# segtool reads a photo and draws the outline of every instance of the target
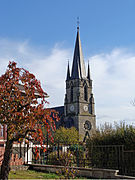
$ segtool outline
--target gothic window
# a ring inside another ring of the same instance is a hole
[[[92,104],[90,102],[89,109],[89,113],[92,114]]]
[[[90,114],[93,114],[93,105],[92,107],[93,101],[93,94],[91,94],[90,101],[89,110]]]
[[[88,98],[87,85],[85,85],[84,88],[84,100],[87,101],[88,99]]]
[[[71,102],[73,102],[73,86],[71,86]]]

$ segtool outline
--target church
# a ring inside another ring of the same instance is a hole
[[[94,132],[96,128],[96,123],[95,108],[94,97],[92,91],[92,81],[90,75],[90,67],[88,63],[87,71],[87,75],[84,61],[83,56],[81,44],[79,30],[79,25],[77,28],[77,33],[74,52],[73,60],[72,64],[72,68],[70,71],[69,62],[68,65],[67,69],[66,86],[66,91],[64,103],[64,106],[56,107],[52,108],[59,112],[60,117],[60,121],[56,124],[56,127],[65,126],[63,127],[69,128],[73,126],[79,131],[79,138],[80,140],[85,142],[86,138],[89,138]]]

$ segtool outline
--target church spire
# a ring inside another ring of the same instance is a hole
[[[90,79],[90,72],[89,61],[88,62],[88,68],[87,75],[87,79],[91,80]]]
[[[70,70],[69,66],[69,62],[68,60],[68,65],[67,72],[67,76],[66,80],[69,80],[70,78]]]
[[[86,73],[84,61],[82,51],[80,38],[79,31],[79,24],[77,27],[77,34],[75,46],[74,53],[73,61],[72,70],[71,78],[74,79],[79,79],[86,78]]]

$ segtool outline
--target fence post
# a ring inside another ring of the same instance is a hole
[[[125,163],[124,150],[124,145],[122,145],[122,174],[125,175]]]
[[[46,160],[46,164],[48,164],[48,130],[47,132],[47,149],[46,154],[47,152]]]
[[[22,152],[21,145],[21,141],[20,143],[20,158],[22,158]]]
[[[59,141],[58,143],[58,160],[59,158]]]
[[[25,162],[25,147],[26,145],[24,141],[24,143],[24,164]]]
[[[28,163],[28,148],[29,146],[27,142],[27,144],[27,165]]]

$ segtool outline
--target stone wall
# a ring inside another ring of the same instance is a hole
[[[74,169],[78,171],[78,176],[83,177],[92,178],[109,179],[135,179],[135,177],[126,176],[118,175],[119,170],[104,169],[92,168],[85,168],[73,167],[75,168],[71,167]],[[45,165],[31,164],[25,164],[31,169],[39,171],[48,172],[56,173],[56,171],[60,171],[58,170],[64,167],[64,166],[49,165]]]

